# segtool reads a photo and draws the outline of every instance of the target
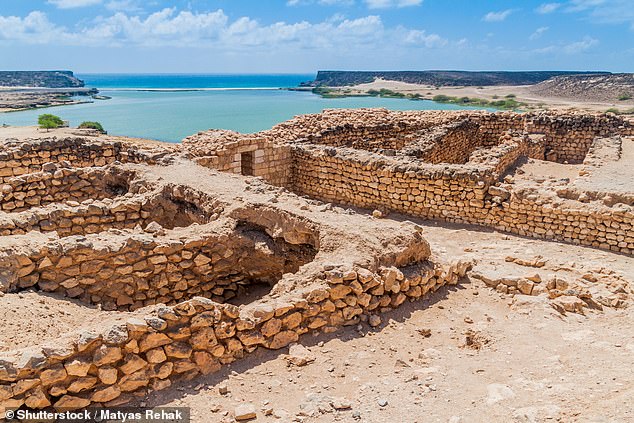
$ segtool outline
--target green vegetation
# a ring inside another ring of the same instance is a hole
[[[335,90],[328,88],[319,86],[312,89],[312,92],[321,96],[324,98],[336,98],[341,96],[337,95]]]
[[[497,96],[493,96],[495,100],[491,101],[479,98],[461,97],[453,97],[441,94],[433,97],[432,100],[436,102],[443,103],[454,104],[463,106],[495,108],[507,110],[512,110],[527,106],[526,104],[517,101],[514,94],[510,94],[499,100]],[[393,98],[415,100],[422,100],[425,98],[420,94],[408,94],[386,89],[371,89],[364,93],[354,94],[348,90],[344,90],[320,86],[312,89],[312,92],[326,98],[339,98],[355,96],[365,96],[387,98]]]
[[[436,102],[461,105],[465,106],[488,107],[509,110],[517,109],[526,106],[526,104],[519,102],[512,97],[507,96],[505,100],[499,100],[489,101],[485,99],[464,97],[452,97],[445,95],[436,95],[432,100]]]
[[[94,129],[98,131],[103,134],[107,133],[99,122],[87,121],[83,121],[78,127],[78,128],[83,129]]]
[[[632,94],[628,93],[622,93],[622,94],[618,96],[618,100],[623,101],[629,100],[633,98]]]
[[[371,97],[394,98],[417,100],[420,100],[424,98],[419,94],[406,94],[386,89],[374,90],[376,89],[371,89],[364,93],[355,94],[350,89],[342,90],[319,86],[312,89],[312,92],[321,96],[324,98],[333,98],[356,97]]]
[[[40,128],[48,130],[47,132],[51,129],[58,128],[64,125],[63,121],[60,117],[50,114],[43,114],[38,116],[38,124]]]
[[[402,93],[396,92],[388,89],[372,90],[372,89],[367,91],[367,95],[376,97],[395,98],[409,98],[410,96]]]
[[[613,113],[619,115],[634,115],[634,108],[629,109],[625,110],[620,110],[615,108],[611,108],[605,111],[608,113]]]

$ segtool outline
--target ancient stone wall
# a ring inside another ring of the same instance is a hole
[[[438,167],[435,173],[430,171],[432,166],[421,168],[394,165],[390,166],[380,161],[369,163],[339,154],[332,156],[307,148],[295,150],[294,166],[295,174],[293,190],[299,193],[329,201],[382,210],[393,211],[431,219],[440,219],[452,222],[477,224],[527,236],[565,241],[630,254],[634,253],[634,215],[631,210],[622,210],[601,206],[597,208],[586,207],[582,204],[565,203],[560,205],[556,198],[545,198],[537,193],[514,191],[512,197],[509,191],[493,186],[497,169],[488,173],[478,172],[476,167],[470,174],[465,168]],[[509,151],[514,154],[505,156],[509,161],[519,157],[519,148],[513,145]],[[500,167],[508,166],[508,162],[504,163]]]
[[[194,223],[203,224],[216,219],[223,206],[192,189],[175,186],[168,186],[160,192],[151,192],[144,194],[129,193],[111,198],[97,199],[102,196],[96,184],[90,186],[91,192],[81,204],[76,201],[66,201],[65,205],[53,202],[47,207],[0,216],[0,236],[25,234],[31,231],[46,232],[55,232],[61,237],[97,233],[111,229],[147,228],[150,223],[156,222],[163,228],[185,227]],[[103,172],[98,171],[98,182],[104,182]],[[202,205],[202,209],[197,205]]]
[[[0,204],[4,211],[17,212],[58,202],[82,202],[88,200],[99,200],[123,195],[128,192],[128,176],[109,174],[98,168],[59,168],[52,166],[47,170],[17,177],[8,178],[1,187]]]
[[[362,317],[375,326],[376,314],[397,307],[408,299],[417,299],[446,284],[455,284],[467,269],[468,263],[457,263],[445,269],[429,263],[422,263],[416,266],[403,268],[385,267],[373,271],[362,268],[338,268],[322,271],[322,276],[313,275],[315,280],[325,281],[322,285],[274,302],[242,308],[227,304],[220,304],[206,298],[196,297],[173,306],[158,306],[150,316],[135,316],[116,324],[105,324],[102,332],[85,331],[43,347],[40,351],[27,349],[13,352],[11,356],[0,356],[0,404],[4,407],[18,407],[24,405],[31,408],[79,409],[96,404],[115,406],[130,401],[130,393],[141,390],[159,390],[167,388],[175,380],[213,372],[260,347],[278,349],[298,340],[300,335],[315,330],[331,332],[343,325],[357,324]]]
[[[48,163],[61,163],[66,162],[67,167],[84,167],[103,166],[117,161],[122,162],[155,164],[164,162],[170,151],[157,147],[140,147],[136,145],[119,142],[93,141],[78,137],[74,138],[27,140],[23,142],[13,141],[5,142],[0,157],[0,184],[15,176],[19,176],[38,172],[42,170],[42,166]]]
[[[13,282],[7,287],[8,291],[32,287],[45,292],[56,292],[89,304],[101,304],[104,309],[134,310],[144,306],[160,303],[169,304],[195,296],[203,296],[222,302],[236,296],[241,286],[249,284],[254,275],[258,274],[258,280],[265,280],[265,276],[281,278],[282,274],[297,271],[284,264],[300,260],[301,248],[277,248],[274,242],[269,242],[277,254],[273,257],[262,256],[255,247],[255,240],[241,234],[226,235],[226,222],[218,221],[206,227],[207,235],[197,236],[190,232],[187,241],[176,242],[160,237],[155,239],[151,234],[143,235],[139,234],[122,236],[110,233],[106,236],[68,237],[39,245],[34,243],[31,253],[12,258],[16,263],[3,262],[5,277]],[[20,244],[23,240],[9,239],[13,245]]]
[[[510,130],[516,132],[525,132],[529,134],[543,134],[546,148],[546,155],[544,159],[561,163],[577,164],[583,161],[595,137],[603,137],[617,133],[628,136],[632,130],[629,126],[625,127],[622,119],[612,115],[584,115],[540,114],[528,113],[524,114],[504,113],[496,113],[472,118],[479,126],[476,137],[481,139],[482,145],[494,145],[503,134]]]
[[[397,159],[368,160],[368,155],[358,155],[352,152],[339,152],[334,156],[317,147],[315,148],[295,148],[294,153],[294,177],[292,191],[330,201],[354,205],[367,208],[376,208],[418,214],[424,210],[440,215],[448,208],[468,206],[470,200],[483,200],[488,185],[494,181],[494,175],[485,171],[478,173],[477,168],[465,169],[458,165],[430,165],[423,167],[414,165],[401,165]]]
[[[479,146],[477,138],[473,137],[473,131],[477,130],[477,125],[465,120],[454,126],[448,128],[435,136],[430,140],[425,142],[426,146],[422,148],[422,151],[415,153],[416,157],[425,162],[434,164],[443,163],[463,164],[467,162],[471,154]]]
[[[291,155],[289,146],[273,144],[262,138],[246,137],[231,131],[212,131],[206,133],[204,143],[197,138],[195,143],[186,138],[183,144],[196,163],[222,171],[249,176],[258,176],[270,183],[277,186],[287,186],[290,182],[290,175]]]

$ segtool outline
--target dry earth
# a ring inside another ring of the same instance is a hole
[[[0,126],[0,141],[12,139],[26,139],[31,138],[35,139],[47,137],[56,137],[60,138],[78,136],[86,137],[88,136],[98,140],[109,141],[117,141],[128,142],[136,144],[160,146],[167,149],[174,148],[176,144],[147,139],[121,136],[106,135],[100,134],[93,130],[89,129],[67,128],[57,128],[48,130],[42,129],[36,126],[8,126],[4,127]]]

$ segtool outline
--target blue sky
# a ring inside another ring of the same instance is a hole
[[[0,69],[71,69],[77,72],[311,73],[319,69],[384,70],[457,69],[472,70],[606,70],[624,72],[634,72],[634,0],[274,0],[0,0]]]

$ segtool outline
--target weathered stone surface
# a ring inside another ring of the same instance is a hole
[[[52,366],[45,370],[40,373],[40,379],[43,385],[48,386],[52,385],[58,382],[65,380],[67,376],[67,372],[62,364],[58,364]]]
[[[93,363],[86,358],[76,358],[71,361],[63,364],[69,376],[77,376],[82,377],[87,375],[90,368]]]
[[[67,389],[68,392],[73,393],[78,393],[82,391],[86,390],[94,386],[97,382],[97,378],[93,377],[82,377],[73,381]]]
[[[120,371],[127,375],[137,371],[145,367],[148,363],[137,355],[135,354],[128,354],[125,358],[122,365],[118,366]]]
[[[68,395],[64,395],[54,404],[54,408],[59,411],[71,410],[75,410],[87,407],[90,404],[90,400],[82,398],[75,396]]]
[[[103,367],[98,369],[98,376],[101,382],[107,385],[111,385],[116,383],[118,376],[118,369],[111,367]]]
[[[139,344],[139,348],[140,352],[144,352],[151,349],[165,345],[170,344],[171,340],[168,336],[162,333],[149,333],[144,336]]]
[[[312,352],[303,346],[299,344],[292,344],[289,348],[289,352],[285,359],[291,364],[298,366],[303,366],[312,362],[315,361],[316,357]]]
[[[164,348],[157,348],[146,351],[146,358],[149,363],[154,363],[152,364],[161,363],[167,360],[167,357],[163,349]]]
[[[237,421],[245,421],[253,419],[257,417],[256,409],[254,405],[250,403],[243,403],[239,405],[234,409],[234,416]]]
[[[113,385],[105,388],[94,391],[90,398],[92,402],[104,403],[113,400],[121,395],[121,391],[117,385]]]
[[[93,364],[99,367],[117,362],[123,357],[122,351],[120,347],[101,345],[95,352],[93,356]]]

